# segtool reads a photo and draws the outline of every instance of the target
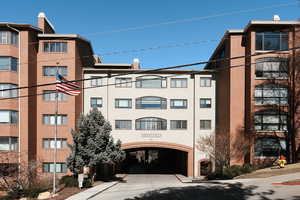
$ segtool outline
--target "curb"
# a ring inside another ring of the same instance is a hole
[[[95,196],[105,191],[118,184],[119,183],[117,180],[116,182],[109,186],[105,188],[104,188],[96,193],[91,195],[92,196],[90,196],[86,198],[87,200],[94,197]]]

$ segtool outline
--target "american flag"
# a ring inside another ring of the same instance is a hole
[[[71,82],[67,82],[69,81],[63,77],[63,76],[58,73],[56,75],[56,90],[63,93],[73,96],[76,96],[80,94],[80,87],[77,85]]]

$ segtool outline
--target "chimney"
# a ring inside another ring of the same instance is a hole
[[[95,55],[93,56],[94,58],[95,63],[102,63],[101,58],[99,56]]]
[[[132,65],[132,69],[140,69],[140,62],[138,58],[134,58],[133,61]]]
[[[273,17],[273,21],[280,21],[280,16],[278,15],[274,15]]]
[[[51,33],[55,33],[55,31],[54,27],[51,23],[47,18],[44,12],[40,12],[38,15],[38,26],[41,30],[42,28],[42,30],[44,34]]]

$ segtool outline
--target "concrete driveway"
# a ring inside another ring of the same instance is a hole
[[[100,200],[221,200],[219,199],[230,200],[300,200],[300,186],[273,185],[272,183],[281,182],[298,178],[300,178],[300,173],[272,177],[271,178],[253,179],[246,179],[223,181],[208,182],[195,184],[188,183],[184,184],[178,181],[176,177],[172,175],[128,175],[126,179],[127,183],[120,183],[94,197],[93,200],[99,199]]]
[[[180,187],[184,185],[173,175],[169,175],[147,174],[131,174],[126,177],[126,178],[124,183],[120,183],[113,187],[101,193],[93,198],[90,199],[94,200],[98,200],[96,199],[103,200],[119,200],[132,199],[140,194],[146,193],[147,192],[156,190],[167,187]]]

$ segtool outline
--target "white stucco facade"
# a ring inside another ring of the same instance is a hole
[[[213,134],[215,127],[215,81],[211,72],[190,70],[176,70],[152,73],[147,72],[144,70],[131,70],[136,73],[122,76],[114,76],[121,73],[129,73],[130,70],[120,70],[86,69],[84,72],[84,78],[89,78],[98,76],[103,78],[99,82],[100,86],[93,88],[84,90],[84,113],[88,113],[91,108],[91,98],[94,97],[102,98],[102,105],[99,109],[107,120],[112,124],[112,136],[116,139],[120,139],[123,145],[134,143],[165,143],[184,146],[192,149],[193,153],[193,176],[198,176],[200,172],[199,160],[208,159],[208,155],[204,152],[200,152],[195,148],[195,144],[200,135],[209,134]],[[167,126],[166,130],[136,130],[136,120],[145,117],[155,117],[167,120]],[[136,109],[136,99],[145,96],[152,96],[166,98],[167,105],[165,109]],[[151,76],[156,75],[166,79],[166,88],[136,88],[136,78],[143,76]],[[131,120],[132,125],[130,130],[122,130],[116,129],[116,120]],[[187,120],[187,125],[186,129],[171,129],[170,120]],[[175,88],[171,87],[171,80],[175,78],[182,78],[187,80],[187,87],[181,88]],[[115,103],[115,99],[131,99],[132,104],[131,108],[116,108]],[[187,108],[171,108],[171,99],[187,99]],[[132,83],[131,87],[121,88],[115,85],[117,78],[126,78],[131,78]],[[200,108],[200,98],[204,98],[211,99],[211,108]],[[200,129],[200,120],[211,120],[211,128],[204,130]],[[207,87],[200,87],[200,78],[204,77],[211,78],[211,85]],[[91,87],[91,80],[84,82],[84,88]],[[191,77],[190,73],[195,73],[194,78]],[[112,78],[106,78],[109,73]]]

